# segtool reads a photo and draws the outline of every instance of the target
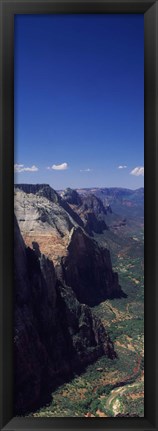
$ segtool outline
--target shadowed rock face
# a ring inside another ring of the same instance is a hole
[[[66,188],[68,189],[64,190],[61,195],[63,200],[65,200],[68,204],[75,205],[79,206],[82,205],[82,201],[80,196],[77,192],[77,191],[70,188]]]
[[[71,286],[80,302],[88,304],[89,306],[93,306],[108,298],[121,297],[123,293],[118,282],[118,275],[112,271],[111,259],[109,251],[98,246],[98,244],[87,235],[79,228],[73,228],[70,237],[67,256],[62,258],[61,265],[62,269],[61,278],[67,285]]]
[[[79,216],[83,223],[83,225],[87,233],[93,236],[93,232],[100,234],[101,233],[108,228],[106,223],[106,219],[107,211],[102,202],[102,201],[92,194],[90,194],[85,197],[79,195],[76,190],[73,190],[69,188],[62,192],[62,198],[69,204],[70,204],[73,209]]]
[[[61,283],[70,286],[75,293],[79,301],[88,305],[93,306],[108,298],[118,297],[122,296],[122,292],[118,282],[118,275],[112,271],[110,255],[108,250],[99,246],[86,232],[66,210],[63,206],[63,201],[60,196],[47,185],[22,185],[18,185],[15,198],[15,210],[22,235],[27,245],[32,248],[34,243],[38,243],[41,252],[52,260],[60,275]],[[106,210],[101,202],[95,196],[91,195],[82,200],[82,205],[78,207],[80,211],[84,211],[84,222],[88,228],[87,222],[85,216],[89,217],[88,221],[94,224],[96,221],[98,229],[99,224],[105,221],[95,217],[102,217],[106,215]],[[73,202],[78,199],[71,189],[68,189],[67,193]],[[65,201],[65,205],[70,206]]]
[[[107,212],[101,200],[94,195],[92,194],[90,194],[85,197],[82,198],[82,208],[84,211],[89,210],[90,210],[94,211],[95,215],[99,217],[107,214]]]
[[[86,211],[83,216],[84,222],[84,226],[86,231],[89,235],[93,236],[93,232],[99,234],[103,233],[104,230],[108,229],[108,228],[104,220],[99,220],[93,212],[93,211]]]
[[[97,233],[99,234],[108,229],[108,227],[106,223],[106,219],[107,211],[104,206],[101,200],[96,197],[95,195],[91,194],[90,194],[85,197],[82,198],[82,204],[78,210],[78,212],[80,216],[84,222],[84,225],[86,230],[89,234],[93,234],[93,232]]]
[[[99,320],[94,317],[88,305],[80,304],[76,298],[75,294],[69,286],[63,285],[56,275],[53,263],[41,253],[37,243],[33,242],[33,249],[26,247],[21,235],[16,219],[14,236],[15,248],[14,270],[15,268],[14,301],[14,349],[15,391],[14,395],[15,405],[15,414],[20,415],[38,408],[41,405],[50,401],[52,390],[65,381],[71,378],[74,371],[81,372],[87,364],[91,363],[104,354],[111,358],[115,357],[114,348],[105,330]]]

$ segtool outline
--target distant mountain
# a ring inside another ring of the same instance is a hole
[[[92,236],[103,233],[108,230],[115,232],[120,232],[120,234],[124,236],[129,229],[129,225],[137,223],[141,221],[143,222],[143,188],[133,192],[132,190],[115,188],[109,189],[85,189],[71,190],[70,188],[60,192],[60,196],[70,205],[74,212],[78,214],[82,220],[85,230]],[[125,228],[127,224],[127,230]]]
[[[142,200],[144,197],[144,188],[140,188],[135,190],[123,188],[115,187],[111,187],[113,188],[87,188],[77,189],[77,192],[82,195],[86,195],[90,193],[92,193],[96,195],[104,195],[105,198],[106,196],[108,200],[111,199],[111,200],[116,199],[123,200],[125,199],[136,200],[136,201],[141,198]]]
[[[80,196],[86,196],[90,193],[94,194],[97,197],[102,200],[102,201],[105,206],[110,205],[112,209],[112,211],[123,217],[128,217],[132,218],[139,217],[144,217],[144,188],[140,188],[136,190],[127,189],[123,188],[93,188],[91,189],[76,189]]]

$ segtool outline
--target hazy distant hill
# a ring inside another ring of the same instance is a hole
[[[144,215],[144,188],[140,188],[136,190],[127,189],[123,188],[92,188],[90,189],[79,189],[77,190],[79,194],[85,196],[90,193],[92,193],[103,201],[104,205],[111,205],[113,211],[119,213],[117,214],[131,217],[142,216]]]

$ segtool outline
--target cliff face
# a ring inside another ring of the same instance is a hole
[[[40,197],[46,199],[51,203],[57,204],[58,205],[63,209],[66,211],[70,218],[72,218],[78,225],[83,226],[83,223],[81,219],[75,211],[70,207],[65,199],[62,199],[60,195],[53,189],[47,184],[17,184],[19,185],[15,185],[15,190],[20,190],[26,194],[29,195],[35,195],[36,197]]]
[[[74,371],[81,372],[86,365],[92,362],[104,353],[112,358],[115,357],[114,348],[105,330],[100,322],[93,316],[92,312],[88,306],[79,303],[72,289],[61,282],[56,275],[53,263],[41,253],[37,243],[33,242],[33,249],[26,247],[21,235],[17,222],[15,221],[15,257],[14,264],[15,274],[14,337],[15,381],[15,414],[23,414],[37,408],[41,405],[49,401],[53,389],[63,382],[72,377]]]
[[[61,262],[62,272],[61,279],[63,279],[67,285],[71,286],[80,302],[88,304],[89,306],[93,306],[108,298],[117,297],[122,296],[122,291],[118,282],[118,275],[112,271],[111,259],[109,251],[98,246],[96,242],[86,235],[81,228],[73,228],[70,237],[66,257],[63,257]]]
[[[67,189],[63,191],[61,195],[64,201],[65,201],[69,204],[78,206],[82,205],[82,200],[80,196],[77,192],[77,191],[70,188],[67,188]]]
[[[87,233],[93,236],[93,232],[100,234],[101,233],[108,228],[106,223],[106,219],[107,211],[102,202],[102,201],[92,194],[90,194],[85,197],[79,195],[75,190],[67,189],[62,193],[62,198],[69,204],[70,204],[73,209],[79,216],[83,223],[83,225]]]
[[[31,190],[36,193],[27,193],[22,190],[17,189],[15,195],[15,212],[23,238],[27,246],[32,247],[32,242],[38,242],[41,252],[51,259],[52,259],[54,263],[58,260],[58,257],[63,255],[66,253],[66,249],[69,233],[74,226],[78,227],[78,224],[62,206],[58,200],[58,196],[56,196],[56,192],[54,192],[55,199],[53,201],[53,190],[48,193],[47,188],[43,187],[36,192],[35,185]],[[23,189],[25,190],[25,184]]]
[[[62,285],[64,283],[72,288],[80,302],[93,306],[106,299],[122,296],[122,292],[118,282],[118,275],[112,271],[110,255],[108,250],[99,246],[87,233],[85,229],[80,225],[76,221],[70,214],[70,210],[74,212],[66,201],[63,205],[64,200],[52,189],[48,186],[43,185],[39,186],[21,185],[16,192],[15,199],[15,209],[21,232],[27,246],[32,248],[34,243],[37,243],[41,252],[51,259],[60,274]],[[101,202],[94,195],[86,199],[79,207],[81,212],[88,211],[88,215],[97,218],[97,226],[105,221],[98,218],[106,215],[106,210]],[[72,202],[78,202],[78,196],[69,189],[68,190],[65,197]],[[67,212],[65,205],[71,208]]]

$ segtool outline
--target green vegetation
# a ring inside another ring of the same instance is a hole
[[[137,337],[141,334],[143,334],[144,324],[142,319],[138,317],[137,319],[131,319],[120,322],[119,322],[117,326],[116,325],[115,323],[112,323],[110,326],[109,334],[111,339],[113,342],[117,340],[116,339],[121,337],[122,341],[126,340],[125,339],[125,335],[127,335],[132,338],[137,340]]]

